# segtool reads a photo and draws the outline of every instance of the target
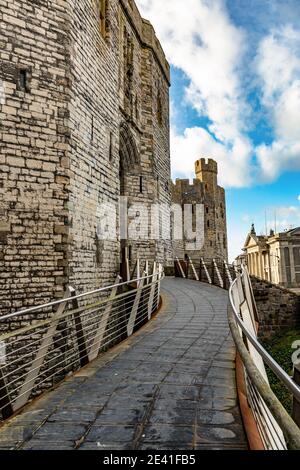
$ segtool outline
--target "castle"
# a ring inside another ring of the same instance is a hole
[[[217,163],[200,159],[196,165],[197,178],[192,187],[187,180],[177,180],[175,187],[170,178],[169,109],[170,68],[160,44],[150,23],[142,18],[133,0],[38,0],[15,0],[1,4],[0,19],[0,234],[0,297],[1,313],[62,297],[68,284],[83,292],[114,283],[125,254],[133,264],[137,258],[171,264],[174,257],[171,236],[165,236],[170,227],[170,209],[172,200],[179,203],[205,204],[205,246],[199,251],[189,251],[187,240],[175,242],[175,254],[181,257],[188,252],[192,257],[227,257],[226,214],[224,190],[217,185]],[[124,197],[130,225],[134,225],[138,235],[130,238],[122,232],[120,217],[115,220],[116,237],[102,236],[109,230],[107,222],[115,216],[109,207],[115,207],[121,217],[120,196]],[[155,234],[148,229],[149,218],[158,228]],[[156,203],[160,208],[158,213],[151,210]],[[148,209],[147,215],[138,205]],[[103,203],[107,208],[102,212]]]
[[[194,232],[203,243],[199,246],[195,245],[195,239],[186,233],[186,226],[182,231],[184,236],[182,240],[174,240],[173,245],[174,251],[174,255],[181,259],[187,255],[193,260],[198,262],[201,257],[205,258],[228,259],[227,232],[225,190],[218,185],[218,168],[217,163],[213,160],[203,158],[195,162],[195,170],[196,178],[191,185],[188,179],[178,179],[172,186],[172,203],[183,206],[188,205],[192,206],[193,228]],[[197,212],[195,209],[198,204],[202,209],[199,218],[202,222],[200,226],[197,226],[195,221]]]
[[[0,21],[0,83],[2,90],[0,96],[1,146],[0,203],[0,297],[3,308],[1,313],[43,302],[62,296],[66,285],[71,284],[83,291],[113,283],[119,271],[122,249],[126,248],[132,258],[165,260],[172,259],[171,241],[157,239],[128,241],[119,235],[117,240],[104,240],[99,237],[98,228],[99,221],[98,206],[102,203],[118,204],[119,195],[128,197],[128,208],[137,203],[149,205],[156,202],[170,205],[169,97],[170,71],[165,56],[151,24],[142,18],[133,0],[38,0],[14,0],[9,2],[1,2]],[[131,217],[138,219],[140,214],[136,212]],[[137,224],[143,227],[143,220],[137,220]]]

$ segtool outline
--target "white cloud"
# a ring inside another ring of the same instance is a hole
[[[262,145],[257,148],[257,155],[261,171],[260,180],[266,182],[271,182],[277,178],[282,171],[293,170],[300,170],[300,138],[299,141],[294,142],[281,140],[275,141],[271,146]]]
[[[251,219],[250,215],[248,214],[244,214],[241,219],[243,223],[250,223]]]
[[[291,141],[300,140],[299,134],[300,120],[300,80],[296,80],[283,91],[275,107],[274,114],[277,134],[279,138],[284,139]]]
[[[257,67],[259,74],[262,78],[264,83],[264,99],[266,103],[273,104],[276,99],[286,90],[287,86],[290,86],[298,75],[300,65],[300,61],[298,56],[299,48],[300,32],[288,27],[284,27],[280,30],[272,32],[267,36],[263,38],[258,49],[257,60]]]
[[[237,187],[241,187],[249,185],[251,181],[251,177],[249,173],[245,171],[250,150],[247,140],[240,137],[235,140],[233,147],[229,148],[222,143],[218,142],[204,129],[196,127],[194,128],[186,129],[183,135],[177,135],[173,130],[171,133],[171,150],[173,169],[179,176],[191,179],[195,177],[194,168],[194,163],[199,156],[204,156],[213,158],[217,160],[219,165],[219,181],[221,185],[231,185]]]
[[[300,203],[300,195],[298,195],[297,199]]]
[[[220,165],[222,183],[226,185],[241,186],[249,184],[249,167],[252,151],[251,143],[243,133],[245,126],[245,117],[249,112],[243,94],[240,82],[240,66],[246,43],[243,31],[232,23],[221,0],[185,0],[183,8],[182,0],[164,0],[163,6],[161,0],[138,0],[137,2],[142,12],[154,25],[169,60],[173,65],[180,68],[190,80],[190,84],[186,90],[186,99],[200,114],[209,118],[212,123],[208,132],[201,128],[186,129],[183,135],[178,134],[174,127],[172,133],[172,157],[173,171],[178,174],[193,175],[194,162],[197,158],[210,156],[216,159]]]
[[[183,0],[136,0],[143,15],[152,22],[161,41],[169,61],[184,72],[190,82],[185,92],[186,101],[202,116],[208,117],[211,122],[208,130],[198,127],[187,129],[182,133],[176,129],[176,113],[173,119],[171,138],[173,173],[180,176],[193,177],[194,161],[201,157],[213,157],[219,162],[221,183],[225,186],[241,187],[263,182],[272,182],[285,170],[300,170],[300,31],[291,26],[277,27],[275,31],[270,31],[259,43],[255,61],[246,63],[245,58],[249,58],[247,47],[251,48],[254,44],[248,44],[249,39],[245,31],[235,25],[229,16],[225,0],[185,0],[183,8]],[[248,82],[255,79],[255,75],[260,78],[258,83],[261,93],[261,103],[264,107],[266,121],[274,130],[274,143],[255,147],[247,135],[247,125],[255,115],[250,103],[246,102],[245,75]]]
[[[299,207],[291,206],[281,206],[274,208],[274,214],[276,214],[276,221],[275,218],[269,221],[268,224],[269,227],[274,229],[276,225],[277,232],[281,232],[293,228],[300,226],[300,211]]]
[[[272,181],[284,170],[300,170],[300,45],[300,32],[290,27],[285,27],[280,30],[271,33],[261,41],[257,56],[257,70],[261,79],[263,95],[262,101],[268,111],[274,128],[275,140],[271,146],[262,145],[257,150],[257,157],[262,170],[262,178],[266,181]]]

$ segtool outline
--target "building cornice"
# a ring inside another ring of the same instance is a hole
[[[170,67],[158,38],[156,36],[154,29],[152,25],[149,21],[142,18],[137,7],[134,2],[131,2],[132,8],[128,4],[128,0],[119,0],[123,12],[135,33],[138,40],[139,40],[141,47],[151,50],[154,56],[156,61],[161,69],[169,86],[170,86],[171,82],[170,75]]]

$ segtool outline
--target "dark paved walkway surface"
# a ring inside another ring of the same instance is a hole
[[[211,449],[247,449],[246,442],[237,401],[235,382],[235,351],[229,332],[226,313],[227,293],[218,288],[192,281],[167,278],[163,283],[163,308],[159,315],[133,337],[106,354],[60,386],[55,391],[48,393],[28,407],[22,413],[0,429],[0,449],[105,449],[109,450],[138,449],[164,450]]]

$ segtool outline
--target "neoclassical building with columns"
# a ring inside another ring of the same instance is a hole
[[[271,231],[269,236],[257,235],[253,224],[251,231],[247,237],[243,250],[246,256],[246,261],[250,274],[262,279],[281,286],[289,288],[300,288],[300,227],[281,233],[275,233]]]

